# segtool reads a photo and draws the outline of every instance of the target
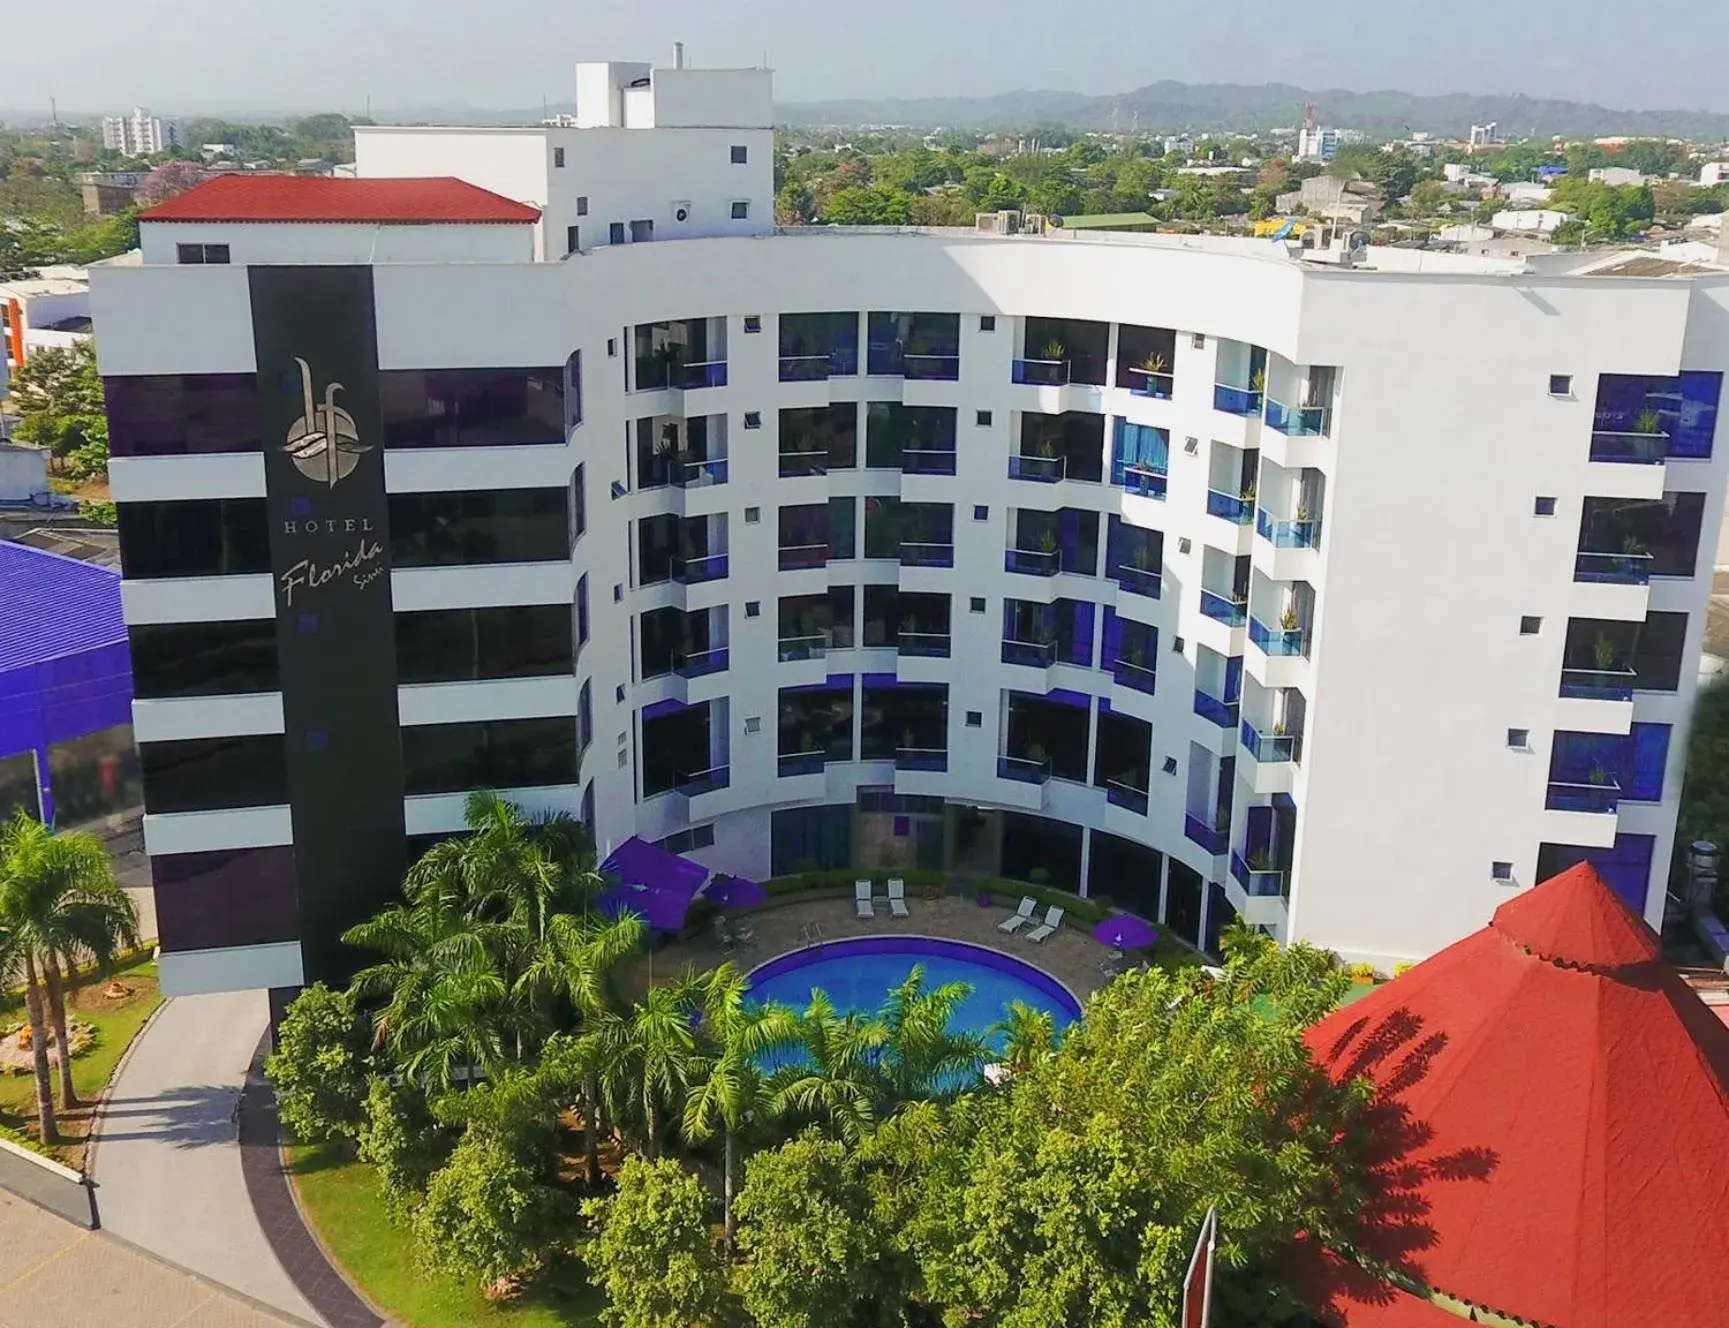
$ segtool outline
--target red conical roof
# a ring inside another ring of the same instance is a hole
[[[1712,1328],[1729,1324],[1729,1279],[1711,1275],[1729,1246],[1729,1032],[1659,958],[1656,938],[1587,865],[1558,877],[1498,909],[1493,923],[1309,1030],[1308,1045],[1333,1076],[1367,1075],[1379,1088],[1373,1112],[1377,1193],[1356,1241],[1358,1251],[1459,1300],[1558,1328]],[[1416,1328],[1440,1312],[1328,1256],[1309,1260],[1310,1288],[1325,1299],[1334,1319],[1353,1328]]]

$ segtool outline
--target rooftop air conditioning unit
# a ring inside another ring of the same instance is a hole
[[[1029,234],[1044,234],[1047,226],[1047,218],[1044,214],[1032,213],[1026,213],[1024,220],[1022,231]]]
[[[997,231],[999,214],[995,212],[981,212],[976,214],[975,223],[975,229],[981,233],[993,233]]]
[[[689,221],[693,205],[688,199],[673,202],[673,212],[676,223],[684,223]]]

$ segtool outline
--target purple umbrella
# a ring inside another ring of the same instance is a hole
[[[1092,930],[1093,937],[1102,944],[1117,949],[1144,949],[1154,944],[1156,932],[1152,925],[1140,918],[1129,914],[1118,914],[1099,922]]]
[[[757,906],[766,901],[768,893],[762,885],[750,879],[733,876],[716,878],[703,893],[705,898],[718,907],[725,909],[739,909]]]

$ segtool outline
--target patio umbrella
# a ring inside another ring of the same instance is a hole
[[[767,895],[766,889],[759,883],[746,878],[732,877],[717,877],[704,892],[704,897],[716,906],[725,909],[737,909],[753,907],[766,901]]]
[[[1156,938],[1156,932],[1152,925],[1140,918],[1129,914],[1118,914],[1099,922],[1092,930],[1093,937],[1102,944],[1112,948],[1125,950],[1150,948]]]

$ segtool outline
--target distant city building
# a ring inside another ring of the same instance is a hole
[[[200,145],[200,153],[207,162],[219,158],[235,158],[237,151],[236,145],[231,143],[208,143]]]
[[[1654,178],[1634,169],[1622,167],[1602,167],[1590,169],[1588,177],[1590,181],[1616,187],[1645,185]]]
[[[1342,140],[1340,131],[1332,129],[1326,129],[1319,126],[1316,105],[1306,104],[1303,126],[1299,132],[1296,157],[1301,161],[1328,161],[1334,156]]]
[[[130,116],[105,117],[102,123],[104,147],[129,156],[143,156],[163,151],[172,146],[184,146],[186,142],[183,124],[178,120],[151,116],[145,108],[135,108]]]
[[[1522,182],[1504,185],[1499,192],[1512,207],[1538,207],[1548,202],[1554,191],[1546,184]]]
[[[1699,184],[1704,187],[1710,187],[1729,182],[1729,162],[1709,162],[1702,165],[1699,180]]]
[[[93,215],[111,215],[120,211],[132,203],[136,190],[146,177],[147,172],[86,172],[77,176],[84,212]]]
[[[1474,150],[1480,147],[1497,145],[1502,141],[1497,122],[1490,122],[1483,125],[1471,125],[1469,135],[1469,145]]]
[[[1553,233],[1559,226],[1573,219],[1572,214],[1558,210],[1538,208],[1498,211],[1491,217],[1491,226],[1498,231],[1541,234],[1545,235]]]
[[[1379,213],[1381,199],[1378,188],[1371,182],[1363,180],[1344,181],[1326,174],[1302,181],[1299,189],[1278,195],[1275,208],[1281,213],[1306,215],[1360,224],[1372,221]]]
[[[1194,141],[1190,136],[1184,135],[1166,136],[1163,141],[1164,152],[1168,155],[1174,153],[1187,156],[1192,154],[1195,146]]]
[[[0,385],[5,382],[5,370],[22,364],[32,354],[40,350],[69,347],[90,336],[91,314],[88,279],[84,268],[58,265],[40,267],[35,278],[0,282]]]

